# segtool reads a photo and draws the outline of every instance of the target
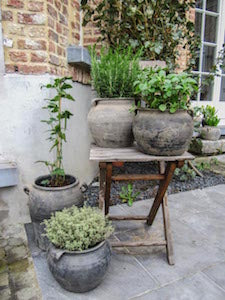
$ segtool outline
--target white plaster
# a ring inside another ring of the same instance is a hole
[[[36,76],[34,75],[25,75],[9,74],[0,77],[0,155],[9,160],[17,162],[19,173],[19,184],[15,187],[0,189],[0,200],[8,205],[10,221],[25,222],[29,222],[29,215],[27,203],[28,198],[23,191],[23,186],[28,183],[32,183],[36,177],[48,173],[46,167],[41,164],[34,164],[38,160],[50,160],[53,154],[49,154],[49,143],[46,139],[48,135],[45,131],[49,127],[44,123],[39,122],[47,117],[47,111],[42,109],[44,105],[44,98],[50,96],[48,90],[40,89],[40,86],[50,82],[54,78],[49,75]],[[91,104],[91,88],[82,84],[74,83],[71,92],[77,102],[62,103],[75,115],[68,122],[67,142],[64,146],[64,165],[66,173],[71,174],[79,178],[81,183],[90,183],[97,171],[97,164],[89,162],[89,147],[91,140],[90,134],[88,130],[86,118]]]

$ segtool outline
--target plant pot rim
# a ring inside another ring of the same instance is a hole
[[[216,126],[204,125],[201,127],[206,128],[215,128],[220,129],[218,125]]]
[[[98,97],[100,98],[94,98],[92,101],[93,104],[102,101],[134,101],[135,99],[136,98],[128,97],[119,97],[111,98],[113,97],[109,98],[102,98]]]
[[[60,191],[74,187],[78,185],[79,184],[79,180],[75,177],[73,175],[67,174],[65,175],[73,178],[76,180],[74,182],[65,186],[59,187],[47,187],[41,186],[37,184],[36,185],[37,180],[39,180],[43,178],[43,179],[49,176],[51,175],[46,175],[40,176],[36,178],[33,184],[33,187],[40,190],[49,191]]]
[[[54,249],[54,251],[58,251],[61,252],[61,256],[63,254],[73,254],[75,255],[80,254],[78,255],[86,254],[92,252],[93,252],[104,246],[107,241],[108,240],[103,240],[103,241],[99,243],[95,246],[91,248],[81,251],[75,250],[77,251],[71,251],[59,248],[57,248],[54,244],[50,243],[49,250],[50,248],[50,247]]]
[[[189,111],[190,113],[190,110],[182,109],[177,109],[176,112],[172,113],[171,114],[169,110],[170,109],[166,109],[165,111],[158,110],[160,109],[155,109],[140,107],[141,108],[136,108],[137,111],[150,112],[159,112],[163,114],[165,113],[169,113],[171,115],[173,115],[179,112],[185,112],[189,113],[190,115]]]

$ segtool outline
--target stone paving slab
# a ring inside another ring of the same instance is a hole
[[[171,266],[167,263],[165,247],[159,247],[119,248],[113,251],[112,261],[108,273],[100,286],[91,292],[83,294],[76,294],[65,291],[59,286],[52,276],[46,263],[45,254],[36,248],[32,241],[32,232],[28,230],[29,242],[40,286],[42,290],[44,300],[59,299],[65,300],[69,299],[84,300],[106,300],[146,299],[201,300],[225,299],[225,204],[225,185],[219,185],[215,187],[181,193],[169,196],[169,205],[174,244],[175,258],[175,266]],[[137,240],[143,237],[163,237],[162,215],[160,210],[152,227],[148,228],[143,221],[133,223],[128,221],[118,222],[113,238],[121,240]],[[144,214],[148,213],[152,200],[144,200],[135,203],[131,208],[125,204],[110,208],[110,214]]]

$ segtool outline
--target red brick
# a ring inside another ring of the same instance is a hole
[[[60,65],[60,61],[58,57],[54,55],[50,54],[49,59],[50,57],[50,62],[51,64],[59,66]]]
[[[23,24],[28,24],[41,25],[45,23],[45,16],[43,14],[39,14],[33,13],[35,14],[23,13],[19,13],[17,14],[18,18],[18,23]]]
[[[44,2],[30,1],[28,3],[28,10],[38,12],[42,12],[44,8]]]
[[[15,0],[7,0],[7,6],[15,8],[23,8],[24,6],[23,2],[25,1]]]
[[[63,25],[68,25],[68,23],[67,19],[63,14],[59,13],[59,19],[60,23],[65,24]]]
[[[53,42],[49,41],[49,51],[55,53],[56,50],[55,45]]]
[[[16,62],[27,62],[27,56],[25,52],[17,51],[11,51],[9,52],[9,56],[11,60],[11,61]]]
[[[13,21],[13,15],[11,11],[2,11],[2,20],[5,21]]]
[[[48,24],[50,28],[54,29],[55,28],[55,24],[54,20],[50,17],[48,17]]]
[[[31,53],[31,62],[35,62],[42,63],[47,61],[47,56],[45,52],[35,52]]]
[[[68,15],[68,11],[66,6],[63,6],[63,15],[67,17]]]
[[[35,65],[34,66],[28,65],[18,65],[18,67],[19,73],[24,74],[42,74],[47,73],[48,70],[47,66],[43,65],[45,66]]]
[[[51,17],[56,18],[57,18],[57,12],[52,6],[48,4],[47,7],[48,13],[49,13]]]
[[[63,48],[62,48],[59,46],[57,46],[57,54],[61,56],[64,54]]]
[[[52,40],[56,42],[57,44],[58,42],[58,34],[53,31],[50,29],[49,30],[48,37]]]
[[[7,64],[6,63],[5,68],[6,73],[14,73],[15,71],[15,66],[11,64]]]
[[[47,49],[46,42],[47,41],[41,40],[31,40],[25,39],[27,40],[18,40],[17,44],[19,49],[24,49],[41,50],[45,50]]]
[[[61,10],[61,2],[59,0],[55,0],[55,5],[58,10]]]
[[[58,23],[56,23],[56,30],[60,35],[62,32],[62,25]]]

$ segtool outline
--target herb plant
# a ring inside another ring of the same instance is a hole
[[[179,109],[183,109],[187,110],[189,107],[189,102],[190,97],[193,92],[198,90],[197,81],[188,74],[186,73],[167,73],[167,69],[158,68],[154,69],[150,67],[149,69],[145,69],[139,74],[138,79],[134,84],[135,90],[136,95],[140,97],[146,104],[148,108],[161,110],[163,112],[167,110],[171,113],[175,113]]]
[[[120,197],[124,203],[127,202],[128,206],[132,206],[133,205],[133,201],[135,201],[137,197],[140,193],[141,192],[138,192],[134,193],[133,189],[133,185],[129,183],[126,188],[125,186],[122,187],[122,191],[120,193]]]
[[[103,216],[102,212],[96,208],[86,207],[79,208],[75,206],[65,209],[64,210],[57,212],[49,219],[44,221],[46,234],[50,241],[58,248],[71,251],[82,251],[93,247],[107,238],[113,233],[113,228],[107,218]]]
[[[71,84],[67,83],[73,78],[69,77],[65,77],[61,78],[56,78],[53,84],[48,84],[42,87],[49,89],[55,90],[55,96],[49,99],[45,99],[47,103],[43,108],[48,110],[49,114],[49,118],[46,120],[41,120],[50,126],[49,135],[48,139],[52,144],[50,152],[54,149],[56,149],[56,156],[54,162],[46,161],[37,161],[45,164],[48,168],[50,173],[50,180],[46,179],[41,182],[42,185],[55,187],[59,186],[63,186],[65,183],[65,173],[62,162],[63,157],[62,150],[62,146],[63,142],[66,142],[66,138],[67,120],[73,115],[70,111],[66,110],[62,110],[62,100],[65,99],[72,101],[75,99],[66,91],[72,88]]]
[[[134,88],[133,84],[136,79],[140,69],[139,65],[139,61],[141,53],[139,50],[135,56],[133,53],[131,47],[123,49],[119,47],[115,49],[108,48],[102,48],[100,52],[100,58],[97,54],[94,47],[90,50],[92,62],[91,71],[92,82],[95,89],[99,97],[106,98],[134,97]]]
[[[216,114],[216,110],[215,107],[208,105],[206,107],[202,107],[203,121],[203,126],[207,125],[210,126],[216,127],[219,124],[220,120]]]
[[[199,48],[199,38],[195,33],[195,26],[188,16],[190,9],[195,7],[195,0],[188,1],[184,0],[177,1],[171,0],[122,0],[113,0],[109,1],[105,0],[100,1],[94,0],[81,0],[81,6],[84,11],[83,25],[86,26],[89,22],[98,28],[101,34],[99,40],[104,41],[110,46],[114,48],[120,45],[125,48],[130,44],[135,52],[142,47],[144,48],[144,57],[151,60],[165,60],[169,68],[175,69],[176,61],[180,54],[178,45],[181,45],[190,51],[189,61],[189,65],[195,65],[198,46]]]
[[[187,162],[185,162],[184,166],[181,168],[176,168],[174,174],[176,176],[178,176],[180,181],[185,181],[193,179],[196,177],[196,173],[193,169],[188,166]]]

